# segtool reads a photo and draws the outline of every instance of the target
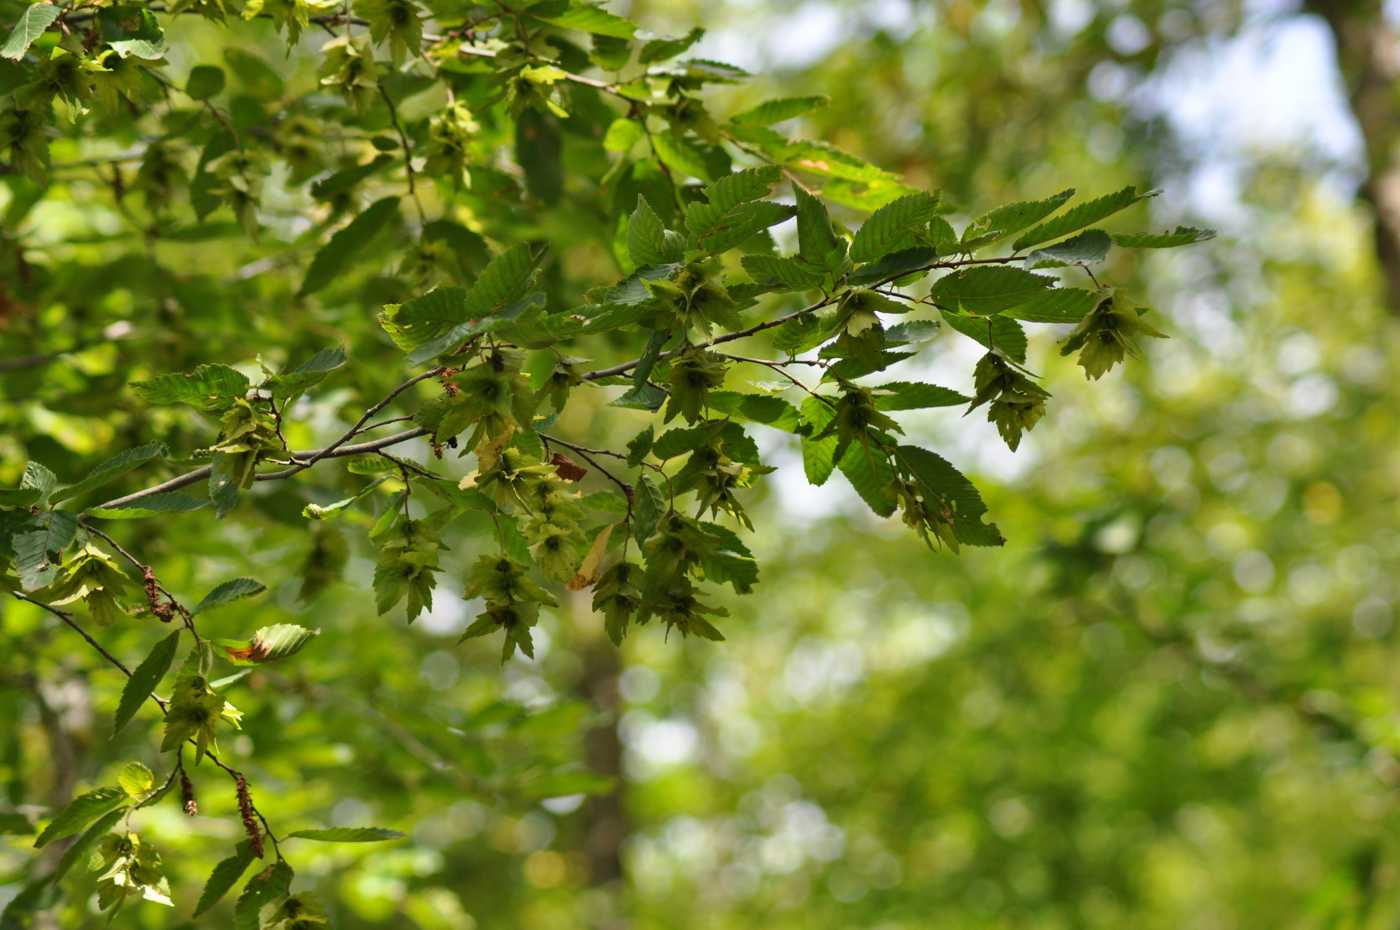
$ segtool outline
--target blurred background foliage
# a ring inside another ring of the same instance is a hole
[[[1007,548],[934,555],[836,490],[783,481],[755,510],[762,593],[734,605],[725,645],[634,635],[618,656],[581,599],[567,601],[542,628],[538,660],[498,666],[493,652],[450,645],[469,610],[453,597],[407,631],[367,607],[368,564],[352,551],[346,577],[302,609],[290,582],[266,602],[212,616],[214,637],[301,613],[326,631],[311,651],[316,673],[258,671],[234,688],[260,799],[271,821],[301,825],[380,823],[411,833],[393,847],[297,850],[299,875],[325,897],[337,928],[1136,928],[1382,928],[1400,921],[1400,697],[1394,612],[1400,592],[1400,384],[1382,180],[1390,151],[1352,108],[1374,62],[1346,42],[1394,37],[1380,3],[1294,4],[1217,0],[828,2],[638,0],[623,11],[659,33],[708,26],[703,52],[761,67],[762,82],[733,91],[735,106],[777,93],[831,96],[804,128],[968,205],[1047,195],[1061,179],[1093,192],[1141,181],[1168,188],[1158,226],[1198,219],[1223,231],[1213,244],[1112,272],[1150,299],[1173,336],[1090,391],[1048,336],[1032,344],[1030,362],[1056,394],[1056,418],[1009,459],[990,431],[943,415],[916,420],[920,439],[980,473]],[[103,727],[116,685],[35,612],[6,605],[0,657],[0,778],[11,795],[65,799],[150,742],[136,725],[110,743]],[[276,578],[309,557],[335,563],[346,544],[331,523],[313,543],[289,524],[259,527],[257,540],[209,532],[197,560],[163,537],[146,552],[172,590],[194,590],[234,573]],[[171,805],[142,813],[176,887],[196,887],[235,836],[234,797],[213,779],[193,828]],[[55,446],[82,453],[92,421],[28,396],[25,369],[0,374],[4,416],[43,424]],[[1319,123],[1265,53],[1228,67],[1242,52],[1299,38],[1310,54],[1292,60],[1335,117]],[[18,889],[27,840],[0,846],[0,901]],[[128,908],[118,926],[175,927],[189,909]],[[1273,122],[1267,105],[1296,109],[1298,132],[1252,132],[1231,120]],[[74,905],[44,917],[53,928],[97,926],[100,919]],[[94,294],[140,268],[95,273]],[[74,357],[99,373],[111,344]],[[203,356],[196,332],[171,350]],[[213,519],[194,515],[181,528],[203,535]]]

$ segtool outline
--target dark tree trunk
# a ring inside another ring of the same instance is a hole
[[[1400,314],[1400,99],[1395,82],[1400,75],[1400,33],[1387,21],[1380,0],[1306,0],[1305,9],[1323,18],[1334,39],[1338,64],[1348,93],[1350,107],[1364,139],[1368,172],[1360,194],[1372,209],[1376,252],[1386,281],[1388,304],[1392,313]]]

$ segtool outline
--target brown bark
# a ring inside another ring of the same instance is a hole
[[[1388,304],[1392,313],[1400,314],[1400,95],[1395,84],[1400,74],[1400,32],[1387,21],[1380,0],[1306,0],[1305,8],[1323,19],[1333,37],[1338,64],[1347,90],[1350,106],[1364,140],[1368,173],[1360,193],[1372,210],[1376,253],[1386,282]]]

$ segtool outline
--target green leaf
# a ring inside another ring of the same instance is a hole
[[[1102,261],[1107,255],[1112,242],[1109,235],[1101,230],[1087,230],[1077,235],[1034,252],[1026,258],[1027,267],[1053,267],[1068,264],[1086,263]]]
[[[1058,209],[1074,195],[1075,190],[1071,187],[1043,200],[1018,202],[997,208],[972,221],[964,231],[961,242],[962,247],[970,251],[982,245],[990,244],[1043,219]]]
[[[621,17],[608,12],[593,4],[582,4],[573,7],[557,15],[535,17],[554,26],[615,38],[631,39],[637,30],[636,25]]]
[[[790,402],[778,397],[727,391],[711,391],[707,397],[707,403],[711,410],[743,417],[748,420],[788,432],[797,432],[801,424],[801,418],[797,409]]]
[[[245,396],[251,385],[248,378],[230,366],[214,363],[202,365],[187,373],[172,373],[160,375],[148,381],[134,383],[131,388],[147,403],[158,405],[186,404],[208,412],[223,411],[237,399]]]
[[[61,11],[58,6],[47,3],[36,3],[31,5],[23,12],[0,49],[0,57],[17,61],[21,59],[29,48],[58,17]]]
[[[75,840],[67,848],[47,880],[51,883],[57,883],[71,870],[72,866],[82,859],[93,844],[108,834],[111,829],[127,813],[124,806],[109,812],[95,821]]]
[[[134,38],[130,39],[112,40],[108,44],[122,59],[133,58],[149,61],[156,61],[164,57],[168,50],[166,43],[163,37],[158,39]]]
[[[801,442],[804,471],[809,482],[817,486],[823,485],[836,467],[835,454],[838,444],[838,436],[834,433],[818,440],[810,438],[823,432],[834,417],[834,413],[828,403],[817,397],[808,396],[802,403],[800,411],[803,422],[808,429]]]
[[[667,394],[662,390],[649,384],[634,386],[621,395],[610,402],[610,406],[654,411],[660,408],[667,398]]]
[[[133,761],[125,764],[118,774],[118,783],[121,788],[132,801],[140,801],[149,796],[156,788],[155,776],[151,769],[142,763]]]
[[[995,265],[984,265],[962,269],[939,279],[933,285],[932,296],[940,306],[957,311],[982,315],[993,314],[1025,302],[1041,291],[1054,285],[1056,279],[1042,275],[1036,275],[1018,268]]]
[[[987,509],[980,494],[972,483],[945,460],[934,453],[914,446],[900,445],[894,455],[903,468],[909,472],[929,500],[944,504],[950,510],[955,533],[961,543],[982,546],[998,546],[1006,542],[995,524],[982,522]]]
[[[380,476],[354,495],[336,501],[327,505],[308,504],[303,508],[302,515],[308,519],[317,520],[323,520],[334,517],[371,493],[386,480],[388,476]]]
[[[971,398],[949,388],[920,382],[890,382],[885,384],[872,387],[873,398],[876,408],[885,411],[895,411],[959,405],[970,402]]]
[[[635,495],[633,529],[634,535],[638,543],[643,543],[653,535],[661,516],[666,509],[667,503],[661,492],[651,477],[643,472],[638,478],[635,487]]]
[[[642,46],[638,59],[641,64],[648,64],[673,58],[684,52],[700,40],[705,35],[705,29],[696,27],[684,36],[676,38],[662,37],[652,38]]]
[[[522,243],[492,258],[468,291],[465,298],[465,307],[468,319],[477,319],[498,311],[519,300],[524,295],[536,262],[529,245]]]
[[[250,640],[218,640],[226,658],[235,665],[256,665],[288,657],[300,651],[307,643],[320,634],[320,629],[310,629],[294,624],[278,624],[258,629]]]
[[[322,842],[345,843],[379,842],[402,838],[405,834],[394,830],[375,827],[362,827],[358,828],[339,827],[335,828],[299,830],[289,833],[288,838],[300,838]]]
[[[897,502],[895,493],[894,472],[885,453],[871,445],[855,440],[847,446],[838,464],[839,469],[859,495],[874,512],[881,516],[889,516],[894,512]]]
[[[387,197],[377,201],[335,233],[315,255],[300,288],[299,296],[306,296],[323,288],[342,275],[360,254],[389,223],[398,216],[398,197]]]
[[[233,855],[219,862],[214,868],[207,880],[194,911],[193,916],[198,917],[219,902],[237,882],[255,858],[248,842],[244,841],[238,844]]]
[[[57,485],[57,477],[50,469],[38,462],[32,461],[27,463],[21,479],[19,488],[0,491],[0,506],[19,508],[35,505],[45,506]]]
[[[237,600],[257,595],[266,590],[266,586],[254,578],[240,577],[221,583],[214,588],[193,608],[192,613],[196,615],[214,608],[222,606]]]
[[[52,496],[51,500],[56,503],[84,494],[115,480],[130,471],[146,463],[165,456],[167,452],[164,443],[154,442],[127,450],[99,464],[88,475],[78,482],[58,489]]]
[[[1030,322],[1051,323],[1077,323],[1105,298],[1100,293],[1081,289],[1063,288],[1053,288],[1044,290],[1032,296],[1028,301],[1003,311],[1004,316]]]
[[[710,174],[702,153],[690,143],[670,129],[651,135],[652,144],[656,155],[665,166],[678,176],[678,181],[686,177],[693,177],[703,180],[709,180]]]
[[[946,312],[941,315],[948,326],[989,348],[995,348],[1018,363],[1025,363],[1028,342],[1024,331],[1017,322],[1002,315],[995,315],[988,317],[978,317]]]
[[[797,257],[783,257],[768,255],[744,255],[741,260],[743,267],[756,282],[767,285],[779,284],[791,290],[806,290],[817,287],[822,283],[824,276],[821,269],[815,267]]]
[[[261,924],[260,914],[264,906],[284,897],[289,893],[294,874],[291,866],[283,860],[279,860],[271,866],[249,879],[238,899],[234,911],[234,930],[260,930]]]
[[[14,531],[10,542],[14,555],[13,565],[19,574],[22,587],[28,591],[37,590],[53,580],[57,571],[57,560],[52,556],[67,546],[75,537],[77,526],[75,515],[64,511],[46,511],[30,517],[28,521]]]
[[[1217,235],[1214,230],[1184,226],[1177,226],[1173,231],[1156,234],[1111,234],[1113,243],[1125,248],[1140,248],[1155,249],[1179,247],[1213,239]]]
[[[167,673],[177,652],[180,635],[178,629],[161,640],[135,669],[124,685],[114,720],[113,733],[117,733],[130,721]]]
[[[696,244],[709,255],[717,255],[746,242],[766,229],[793,217],[795,210],[792,206],[766,201],[760,201],[741,205],[729,211]]]
[[[794,187],[797,206],[797,220],[799,243],[799,253],[803,259],[821,267],[829,267],[832,260],[841,258],[842,246],[836,238],[825,205],[818,199],[799,186]]]
[[[938,205],[938,198],[923,192],[902,197],[876,210],[858,230],[851,244],[849,256],[855,262],[868,262],[877,260],[890,253],[913,247],[916,243],[916,238],[934,215]]]
[[[805,97],[784,98],[767,101],[737,115],[731,118],[732,123],[739,126],[763,127],[797,117],[828,105],[830,101],[827,96],[803,96]]]
[[[208,65],[198,65],[191,70],[186,84],[185,93],[194,100],[205,101],[219,94],[224,88],[226,81],[225,75],[222,69],[216,66]]]
[[[642,267],[675,261],[679,251],[667,238],[665,226],[644,196],[639,194],[636,207],[629,220],[627,236],[629,254],[635,266]]]
[[[126,792],[117,787],[103,787],[77,797],[45,828],[34,842],[34,848],[42,848],[51,842],[78,833],[94,820],[118,808],[125,806],[130,800]]]
[[[202,497],[197,497],[182,491],[172,491],[146,497],[130,504],[114,507],[95,507],[85,511],[88,516],[110,520],[137,519],[166,514],[191,512],[209,505],[209,499]]]
[[[290,399],[318,384],[331,372],[344,365],[348,359],[345,350],[339,346],[333,346],[319,351],[300,365],[279,373],[271,378],[266,386],[271,388],[276,398],[283,399]]]
[[[766,197],[781,178],[781,171],[775,166],[761,166],[731,173],[706,186],[705,194],[709,204],[722,214],[742,204]],[[686,216],[692,215],[688,206]]]
[[[32,835],[34,831],[34,825],[26,815],[13,811],[0,811],[0,835],[12,835],[25,836]]]
[[[1126,208],[1143,199],[1153,196],[1156,192],[1137,193],[1136,187],[1128,186],[1119,191],[1079,205],[1054,218],[1031,229],[1013,242],[1013,249],[1019,251],[1029,246],[1055,239],[1091,225]]]
[[[636,120],[620,117],[612,122],[604,136],[603,145],[606,151],[617,153],[625,153],[630,151],[634,145],[645,137],[645,131],[641,124]]]

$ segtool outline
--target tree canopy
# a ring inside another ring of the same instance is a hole
[[[1053,405],[1048,385],[1029,368],[1027,328],[1059,327],[1060,350],[1096,381],[1164,329],[1139,299],[1096,270],[1122,251],[1172,249],[1211,237],[1198,227],[1151,230],[1132,209],[1155,193],[1136,183],[1077,197],[1074,177],[1001,206],[951,199],[800,130],[829,101],[808,93],[726,108],[712,97],[750,77],[735,66],[689,55],[703,32],[655,36],[598,5],[198,0],[167,5],[0,3],[9,32],[0,51],[5,203],[0,295],[6,399],[0,551],[16,637],[66,638],[72,648],[23,670],[41,683],[55,660],[87,668],[124,760],[101,773],[66,768],[62,794],[37,823],[17,807],[10,824],[45,851],[4,912],[16,926],[63,901],[73,867],[89,854],[100,909],[142,899],[196,915],[231,903],[235,927],[318,927],[326,912],[296,881],[296,842],[379,843],[402,835],[382,825],[284,826],[266,802],[288,785],[317,807],[316,746],[334,740],[338,713],[309,707],[290,730],[278,724],[303,701],[355,701],[361,675],[387,684],[403,623],[432,617],[444,578],[474,606],[458,647],[532,659],[549,623],[594,624],[615,643],[649,623],[681,638],[724,639],[728,604],[763,602],[749,503],[779,466],[821,486],[838,473],[876,516],[899,517],[933,550],[1004,543],[978,488],[946,457],[906,434],[905,416],[929,410],[985,416],[1013,452]],[[531,715],[499,702],[471,710],[506,743],[462,778],[506,799],[556,798],[605,790],[609,780],[533,737],[579,726],[578,709]],[[159,804],[195,815],[208,794],[238,829],[211,874],[172,882],[143,825]],[[464,724],[432,716],[406,726],[367,701],[337,708],[390,734],[397,749],[438,771],[473,750],[437,748],[417,731]],[[963,370],[929,369],[960,341],[976,354]],[[387,619],[337,629],[347,611]],[[31,802],[17,778],[11,804]]]

